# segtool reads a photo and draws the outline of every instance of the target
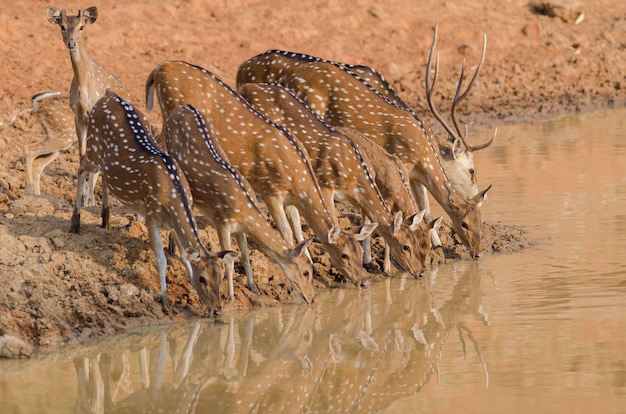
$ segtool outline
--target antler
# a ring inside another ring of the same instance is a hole
[[[438,28],[438,22],[435,25],[432,45],[430,51],[428,60],[425,80],[426,86],[426,94],[429,107],[435,118],[454,139],[455,142],[460,139],[463,143],[468,151],[472,152],[486,148],[492,143],[497,133],[497,128],[490,140],[485,143],[479,145],[473,146],[469,143],[459,124],[456,114],[457,107],[469,94],[479,73],[485,58],[486,48],[486,34],[484,34],[484,39],[481,57],[475,72],[470,81],[465,91],[461,93],[462,85],[465,73],[465,60],[463,63],[451,110],[451,116],[456,132],[446,123],[437,110],[432,99],[432,95],[436,85],[439,67],[439,53],[437,56],[433,78],[431,84],[432,60],[436,47]]]

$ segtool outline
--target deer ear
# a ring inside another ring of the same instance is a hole
[[[492,185],[489,185],[486,189],[477,194],[473,199],[473,201],[478,205],[476,206],[481,207],[484,201],[485,199],[486,201],[486,196],[487,192],[491,189]]]
[[[408,217],[407,216],[406,222],[411,231],[416,231],[421,223],[422,223],[424,216],[426,212],[426,209],[425,209]]]
[[[85,23],[88,24],[94,24],[98,16],[97,6],[92,6],[88,8],[82,13],[82,14],[85,19]]]
[[[377,228],[378,224],[377,222],[373,222],[375,223],[370,223],[362,226],[360,231],[356,236],[355,234],[355,239],[358,241],[362,241],[369,237],[373,231]]]
[[[331,244],[335,244],[337,241],[340,235],[341,231],[341,229],[338,224],[334,224],[331,228],[328,233],[328,242]]]
[[[225,264],[229,265],[239,258],[240,256],[240,252],[228,250],[224,250],[217,253],[217,255],[218,259],[222,261]]]
[[[191,262],[197,263],[200,259],[200,253],[197,249],[190,247],[189,247],[185,249],[185,255],[187,259]]]
[[[402,225],[403,219],[403,214],[401,210],[397,212],[394,217],[393,228],[393,233],[391,234],[395,234],[399,230]]]
[[[462,141],[458,138],[455,138],[452,147],[451,151],[453,159],[456,160],[462,153],[466,151],[466,147],[464,146]]]
[[[292,258],[296,258],[300,256],[306,252],[313,239],[313,237],[311,237],[306,239],[301,242],[289,253]]]
[[[62,14],[60,10],[52,6],[48,6],[46,10],[46,17],[48,21],[52,24],[60,24],[61,18],[61,14]]]
[[[439,216],[438,218],[433,220],[428,223],[428,228],[434,230],[435,230],[440,227],[443,219],[443,216]]]

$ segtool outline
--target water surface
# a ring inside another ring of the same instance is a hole
[[[465,412],[532,413],[622,412],[626,392],[626,109],[581,114],[538,124],[501,127],[493,147],[476,154],[480,185],[495,184],[482,209],[485,221],[524,226],[537,245],[511,255],[487,255],[478,261],[464,261],[436,267],[421,281],[399,275],[364,291],[348,288],[322,291],[312,306],[294,305],[225,315],[223,324],[202,320],[179,326],[156,328],[26,361],[0,361],[0,411],[12,413],[123,412],[279,412]]]

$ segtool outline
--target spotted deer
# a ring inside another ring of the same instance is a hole
[[[45,138],[41,141],[25,145],[23,149],[27,186],[27,195],[41,195],[40,183],[43,170],[61,154],[69,150],[76,141],[76,131],[73,120],[74,116],[65,98],[60,97],[61,92],[56,91],[40,92],[32,97],[32,114],[37,117],[44,130]]]
[[[247,180],[264,201],[279,231],[288,242],[292,243],[294,231],[299,242],[303,239],[300,224],[291,230],[284,206],[295,206],[329,254],[331,263],[348,280],[360,287],[368,284],[367,273],[363,267],[363,251],[359,241],[367,237],[376,227],[377,223],[363,226],[357,235],[340,228],[336,218],[329,206],[330,202],[324,198],[305,150],[286,129],[272,122],[247,103],[241,96],[212,73],[201,67],[180,61],[170,61],[158,65],[149,76],[146,85],[146,98],[148,111],[153,107],[153,96],[155,89],[159,100],[162,114],[165,118],[180,105],[191,104],[210,120],[216,137],[231,163]]]
[[[228,265],[239,257],[239,253],[226,250],[214,255],[207,251],[200,240],[191,207],[192,199],[187,181],[173,158],[159,148],[150,130],[147,119],[128,102],[113,92],[107,91],[106,95],[94,105],[89,121],[86,154],[80,161],[75,209],[72,215],[70,233],[80,232],[80,215],[84,185],[87,174],[101,171],[103,181],[103,226],[107,226],[109,213],[108,195],[109,191],[125,206],[144,217],[155,256],[160,279],[162,305],[166,311],[170,307],[166,289],[166,273],[167,261],[163,248],[160,232],[161,228],[173,230],[180,252],[192,285],[211,314],[218,316],[221,312],[220,283],[225,271],[224,264]]]
[[[378,229],[389,248],[390,253],[401,269],[417,277],[425,272],[420,255],[419,236],[416,232],[424,214],[415,213],[403,220],[403,210],[392,210],[379,191],[367,153],[362,153],[352,140],[326,123],[308,108],[304,102],[292,92],[278,85],[253,83],[241,85],[238,92],[258,110],[273,121],[283,126],[304,145],[309,155],[318,181],[326,199],[343,198],[362,211],[372,221],[378,223]],[[388,275],[391,271],[390,263],[386,262],[384,270]]]
[[[312,303],[315,294],[312,282],[313,272],[311,263],[304,253],[311,242],[312,238],[308,238],[292,249],[283,238],[281,234],[270,225],[256,203],[256,194],[244,176],[239,173],[230,163],[215,136],[210,120],[206,123],[204,116],[190,104],[174,110],[167,119],[163,129],[163,133],[168,153],[177,161],[189,184],[194,201],[194,205],[209,221],[212,226],[216,228],[222,249],[231,250],[231,234],[235,235],[242,257],[249,287],[254,292],[259,293],[253,277],[248,251],[246,235],[250,236],[257,244],[259,248],[279,264],[286,277],[295,287],[305,302]],[[234,296],[233,279],[234,267],[230,263],[227,269],[229,299]]]
[[[124,84],[116,75],[112,74],[88,56],[83,39],[83,31],[86,25],[95,23],[98,16],[97,8],[93,6],[78,12],[77,16],[68,16],[65,10],[61,10],[49,5],[46,10],[46,17],[49,22],[60,27],[64,44],[69,51],[74,76],[70,88],[70,105],[75,116],[76,131],[78,139],[80,156],[84,156],[86,149],[86,140],[89,117],[92,108],[105,93],[106,89],[110,88],[126,98],[126,89]],[[85,205],[95,205],[95,199],[94,195],[95,185],[98,175],[89,176]]]
[[[475,259],[483,254],[481,238],[482,220],[479,208],[490,187],[475,194],[464,195],[456,188],[440,154],[440,150],[429,127],[422,123],[408,106],[400,104],[388,98],[398,95],[383,94],[343,64],[303,54],[276,50],[270,50],[243,63],[237,72],[237,86],[247,83],[278,83],[292,90],[330,125],[352,127],[391,153],[395,154],[410,167],[410,181],[421,208],[425,208],[426,201],[419,186],[424,185],[450,217],[453,228]],[[473,81],[464,93],[457,92],[456,105],[469,94]],[[435,42],[432,43],[431,57],[434,51]],[[384,84],[389,90],[393,90],[390,85]]]
[[[423,218],[426,210],[419,211],[410,188],[409,178],[409,172],[405,166],[398,157],[383,150],[374,142],[366,138],[355,129],[343,127],[336,127],[337,130],[352,140],[361,153],[367,154],[371,167],[375,174],[375,181],[383,198],[393,211],[402,211],[409,215],[414,217],[413,226],[418,226],[414,233],[418,239],[419,253],[423,270],[427,267],[429,253],[432,247],[432,239],[429,234],[437,231],[441,224],[443,216],[425,222]],[[385,249],[385,259],[389,254],[388,249]]]

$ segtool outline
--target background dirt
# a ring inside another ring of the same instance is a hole
[[[461,1],[457,2],[392,0],[383,5],[373,0],[333,1],[311,0],[303,7],[287,0],[169,1],[134,2],[105,0],[96,3],[100,12],[97,22],[85,29],[85,42],[90,56],[123,79],[137,108],[145,109],[144,83],[151,70],[163,60],[181,59],[203,66],[233,86],[239,63],[272,47],[300,52],[349,63],[371,65],[384,74],[410,106],[433,126],[424,98],[423,77],[434,24],[439,21],[440,80],[436,97],[441,112],[446,114],[463,58],[471,69],[478,60],[484,32],[488,37],[487,58],[473,93],[461,111],[470,126],[492,126],[504,123],[526,122],[570,112],[624,105],[626,81],[626,4],[610,0],[595,0],[580,6],[564,1],[563,6],[512,0]],[[169,258],[168,295],[174,306],[174,315],[163,315],[158,298],[158,277],[144,227],[127,211],[114,205],[112,230],[101,229],[98,207],[83,212],[83,232],[79,235],[68,235],[74,194],[78,154],[74,147],[47,168],[42,177],[42,197],[26,197],[22,145],[44,138],[40,124],[28,114],[31,96],[46,89],[67,92],[73,75],[67,49],[62,44],[60,30],[45,20],[46,1],[25,0],[0,11],[0,233],[0,356],[29,356],[34,347],[79,341],[141,325],[164,323],[205,314],[178,258]],[[239,267],[235,299],[225,310],[297,301],[277,266],[255,250],[252,261],[262,294],[257,296],[247,290]],[[524,230],[511,223],[490,223],[487,216],[484,235],[488,248],[495,252],[512,252],[532,244],[524,239]],[[341,285],[340,276],[333,271],[319,243],[312,244],[317,288]],[[432,252],[433,265],[448,260],[466,260],[466,253],[445,225],[441,232],[445,247]],[[201,236],[210,248],[217,249],[216,237],[200,216]],[[93,4],[68,1],[52,5],[74,13]],[[370,269],[373,279],[382,278],[379,268],[381,253],[379,239],[373,244],[377,259]],[[342,225],[357,224],[350,209],[343,208]],[[159,113],[152,113],[149,119],[158,126]]]

